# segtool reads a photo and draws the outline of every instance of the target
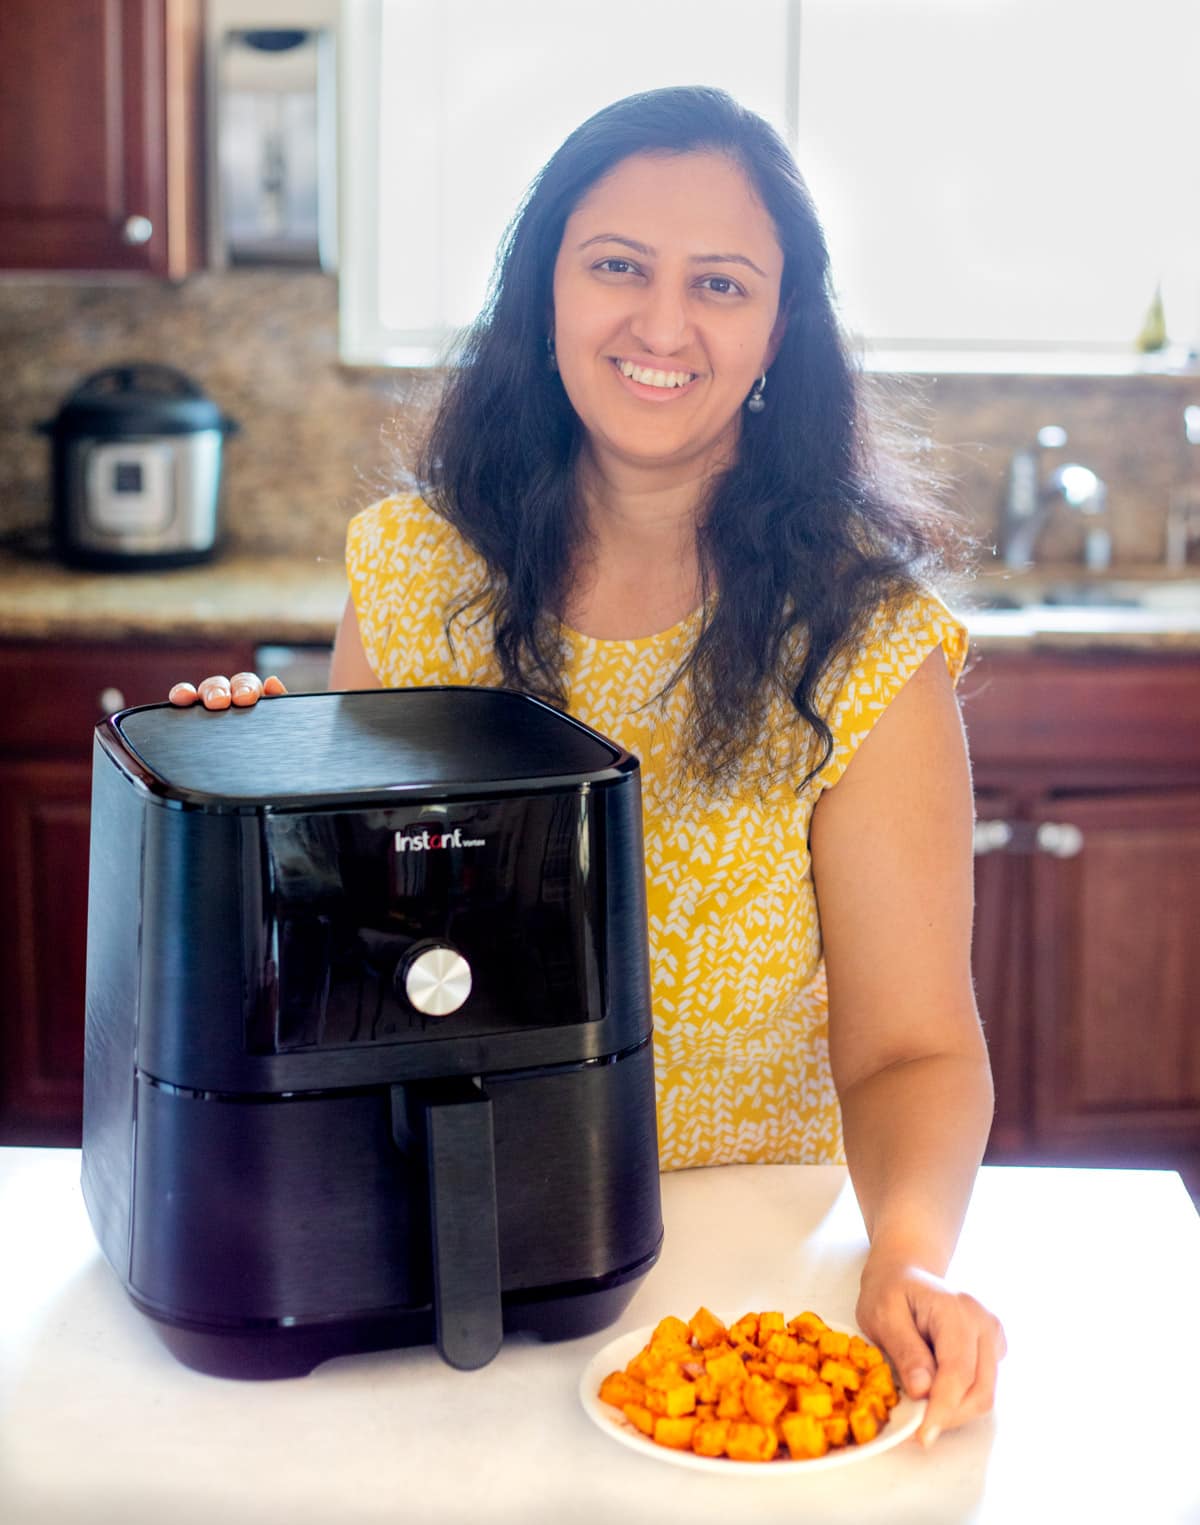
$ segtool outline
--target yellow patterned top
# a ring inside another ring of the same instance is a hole
[[[670,630],[638,640],[598,640],[563,628],[564,669],[571,713],[640,758],[661,1163],[666,1168],[740,1162],[839,1162],[843,1160],[840,1113],[829,1064],[827,999],[817,905],[807,840],[812,811],[822,791],[836,783],[874,723],[928,654],[940,645],[956,680],[966,657],[966,630],[933,595],[916,594],[898,607],[879,610],[860,648],[825,674],[816,703],[833,732],[834,751],[817,776],[797,794],[814,740],[782,696],[768,717],[759,751],[767,757],[769,734],[788,738],[790,767],[784,776],[760,775],[724,798],[679,790],[687,685],[678,683],[666,699],[651,703],[686,652],[701,618],[699,609]],[[367,659],[385,687],[502,683],[486,620],[454,622],[452,650],[444,631],[446,606],[479,583],[480,559],[419,497],[398,495],[356,514],[347,533],[347,571]]]

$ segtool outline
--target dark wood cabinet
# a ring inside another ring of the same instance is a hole
[[[0,269],[127,271],[179,278],[203,263],[203,49],[201,0],[2,0],[0,16]]]
[[[114,709],[163,699],[171,683],[183,678],[248,669],[254,664],[252,646],[159,646],[151,652],[131,644],[77,646],[36,643],[0,643],[0,687],[7,697],[0,726],[0,893],[0,1143],[76,1144],[80,1135],[92,738],[95,725]]]
[[[1200,657],[1089,653],[1013,656],[986,653],[963,683],[964,711],[974,759],[978,814],[975,976],[996,1081],[997,1110],[989,1158],[1161,1166],[1181,1169],[1193,1190],[1200,1188]]]

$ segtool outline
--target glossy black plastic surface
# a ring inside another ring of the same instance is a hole
[[[575,720],[526,695],[500,689],[431,687],[414,689],[286,695],[250,708],[219,712],[159,704],[122,712],[107,723],[151,789],[168,799],[206,809],[310,807],[358,802],[381,793],[498,790],[561,777],[582,782],[630,765],[629,755]]]

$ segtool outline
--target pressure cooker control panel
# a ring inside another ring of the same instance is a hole
[[[281,1052],[471,1036],[602,1018],[603,896],[586,791],[577,787],[514,797],[380,809],[278,813],[263,818],[270,881],[265,892],[270,962],[259,1010],[251,1016],[250,1047],[255,1052]]]

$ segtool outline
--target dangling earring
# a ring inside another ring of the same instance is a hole
[[[546,340],[547,360],[548,369],[552,372],[557,372],[558,368],[553,335],[548,335]]]
[[[749,412],[756,414],[762,413],[766,405],[764,395],[766,377],[765,373],[755,382],[746,402],[746,407]]]

